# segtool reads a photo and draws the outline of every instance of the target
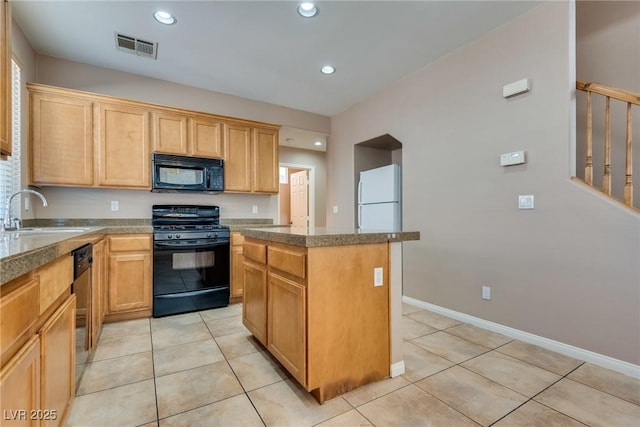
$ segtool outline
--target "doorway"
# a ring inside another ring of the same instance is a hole
[[[287,225],[294,227],[315,227],[315,208],[314,204],[315,186],[315,180],[314,165],[280,163],[280,182],[278,199],[279,213],[278,224]]]

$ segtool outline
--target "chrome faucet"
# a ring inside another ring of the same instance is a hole
[[[8,231],[18,229],[20,228],[20,218],[10,218],[11,206],[12,201],[14,197],[22,193],[26,193],[33,194],[39,197],[42,201],[45,208],[48,204],[46,198],[40,193],[34,190],[28,189],[23,189],[13,194],[8,198],[6,206],[6,211],[5,216],[2,222],[2,231]]]

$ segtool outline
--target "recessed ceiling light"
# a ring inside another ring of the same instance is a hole
[[[316,146],[321,146],[324,144],[320,141],[315,141],[314,144]]]
[[[164,11],[159,10],[155,12],[154,11],[153,17],[159,22],[166,25],[170,25],[174,24],[178,21],[177,20],[171,13]]]
[[[316,16],[318,14],[318,10],[316,6],[311,2],[303,2],[298,6],[297,10],[300,15],[304,17],[309,18]]]
[[[328,65],[324,65],[321,69],[321,72],[324,74],[332,74],[335,72],[335,68],[332,66]]]

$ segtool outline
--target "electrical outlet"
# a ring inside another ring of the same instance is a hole
[[[252,208],[252,212],[253,214],[257,214],[258,212],[258,207],[257,205],[253,205]]]
[[[28,194],[24,199],[24,210],[28,212],[29,211],[31,207],[30,206],[30,198]]]
[[[111,211],[119,211],[119,201],[111,201]]]
[[[534,195],[519,195],[518,198],[518,209],[534,209]]]
[[[333,210],[333,214],[337,214],[338,212],[338,205],[333,205],[332,212]]]
[[[378,267],[374,268],[374,287],[384,286],[383,285],[383,267]]]
[[[486,300],[490,300],[491,298],[491,288],[488,286],[482,286],[482,298]]]

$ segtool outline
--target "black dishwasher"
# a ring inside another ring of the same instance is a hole
[[[84,371],[85,363],[88,359],[89,353],[91,346],[91,314],[90,310],[91,304],[91,265],[93,260],[92,255],[92,244],[87,244],[71,252],[74,259],[74,280],[72,284],[72,293],[76,294],[76,389]]]

